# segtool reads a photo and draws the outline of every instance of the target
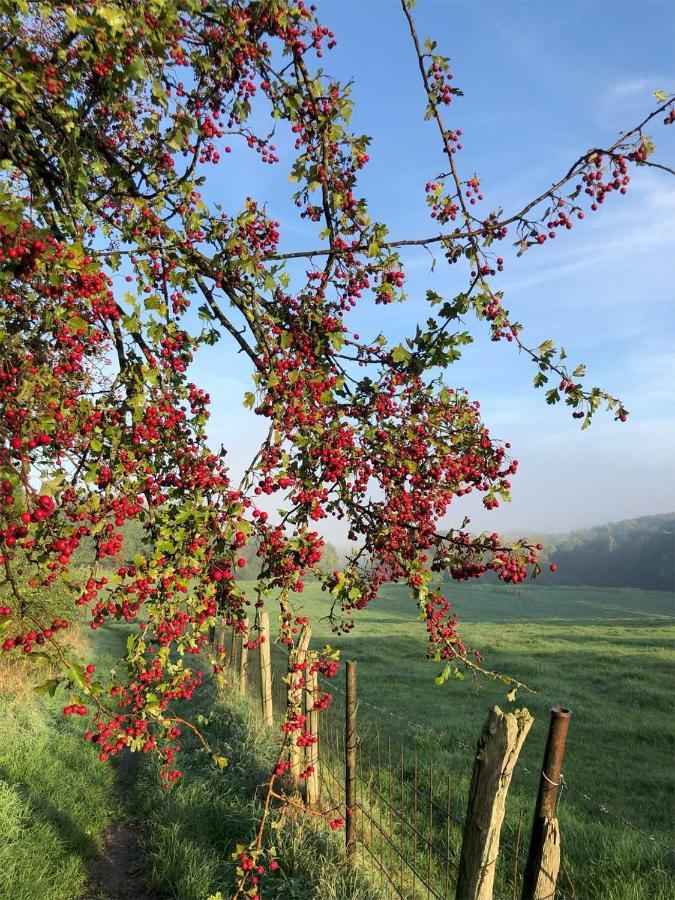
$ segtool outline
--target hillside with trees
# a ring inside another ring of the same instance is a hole
[[[547,583],[611,587],[631,587],[672,591],[675,586],[675,512],[623,520],[559,535],[545,535],[540,538],[551,561],[558,565],[555,574],[545,569],[542,577]]]
[[[539,582],[554,585],[580,585],[602,587],[628,587],[675,591],[675,512],[628,519],[564,533],[537,534],[529,538],[544,545],[540,557],[542,572],[538,578]],[[119,563],[131,562],[138,553],[146,551],[150,542],[141,525],[135,521],[128,521],[119,529],[124,537],[123,549],[117,557],[110,557],[101,561],[101,568],[112,571]],[[328,541],[324,541],[318,571],[329,574],[342,566],[349,552],[348,548],[337,548]],[[241,550],[245,562],[240,579],[256,581],[261,571],[258,542],[254,538]],[[75,559],[81,565],[92,565],[96,552],[93,540],[84,539]],[[306,571],[305,580],[314,581],[318,577],[313,571]],[[557,567],[554,573],[549,570],[551,562]]]
[[[564,533],[538,533],[529,535],[527,539],[543,546],[538,558],[543,569],[537,579],[538,583],[549,585],[573,585],[595,587],[635,588],[671,591],[675,590],[675,512],[628,519]],[[487,572],[487,580],[496,580],[496,575]]]

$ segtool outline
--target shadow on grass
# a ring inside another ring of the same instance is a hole
[[[71,815],[61,809],[51,800],[44,795],[36,792],[27,781],[17,778],[4,768],[0,766],[0,779],[12,786],[21,798],[29,814],[37,819],[45,820],[54,830],[58,838],[68,851],[76,853],[87,865],[98,856],[98,846],[91,836],[86,833],[75,821]]]

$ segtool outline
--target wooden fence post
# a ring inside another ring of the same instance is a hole
[[[230,668],[234,671],[236,670],[236,660],[237,638],[236,631],[233,625],[231,630],[230,645],[229,660],[228,660]]]
[[[224,638],[225,628],[223,616],[218,616],[216,623],[214,637],[214,641],[217,649],[218,648],[224,645]]]
[[[308,768],[312,767],[313,771],[305,780],[305,799],[307,806],[311,809],[317,808],[319,804],[319,777],[318,773],[319,753],[319,708],[315,705],[319,695],[319,689],[318,670],[306,674],[306,706],[308,710],[308,730],[311,737],[316,740],[307,747],[306,762]],[[308,669],[314,660],[310,657],[308,661]]]
[[[457,900],[491,900],[502,825],[504,816],[506,799],[512,776],[521,748],[534,720],[526,708],[504,714],[496,705],[489,713],[478,742],[469,796],[459,868],[456,896]]]
[[[248,624],[248,618],[244,618],[244,622],[246,627],[246,632],[241,637],[241,650],[239,664],[239,674],[238,689],[240,694],[246,694],[248,673],[248,648],[244,645],[249,641]]]
[[[522,900],[552,900],[555,894],[561,856],[559,824],[556,815],[556,804],[566,741],[572,712],[562,707],[551,708],[551,718],[541,774],[529,850],[524,874]]]
[[[357,745],[356,716],[357,705],[356,686],[356,661],[348,661],[346,671],[345,740],[345,791],[346,849],[348,857],[354,857],[356,849],[356,775],[357,757],[356,753]]]
[[[273,721],[272,682],[270,636],[269,614],[263,610],[260,614],[260,635],[262,640],[259,646],[259,655],[261,690],[262,718],[264,726],[271,726]]]
[[[287,681],[287,708],[289,712],[299,706],[302,713],[304,690],[299,686],[305,674],[303,670],[295,672],[296,665],[305,662],[311,635],[311,625],[307,622],[302,628],[296,646],[289,651]],[[297,731],[291,731],[289,737],[290,741],[289,754],[289,774],[292,787],[297,790],[300,784],[299,775],[304,754],[297,742],[299,735]]]

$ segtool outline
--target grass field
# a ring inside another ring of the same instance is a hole
[[[675,894],[671,856],[613,816],[618,816],[672,847],[673,643],[675,619],[671,596],[655,592],[473,585],[450,588],[467,642],[482,648],[489,666],[519,678],[538,692],[517,697],[536,716],[510,791],[504,839],[511,846],[520,811],[523,816],[522,862],[551,705],[564,704],[574,710],[564,769],[571,790],[563,794],[559,808],[566,874],[558,881],[562,896],[584,900],[670,900]],[[256,729],[243,702],[223,702],[207,691],[186,713],[208,713],[207,734],[231,762],[222,774],[204,763],[203,755],[187,739],[180,763],[186,775],[170,792],[162,792],[155,761],[144,759],[131,790],[120,796],[113,767],[100,764],[92,747],[80,738],[80,726],[57,715],[63,698],[32,697],[29,684],[0,692],[0,900],[80,900],[111,820],[143,822],[144,873],[159,896],[196,900],[232,885],[232,848],[251,834],[259,811],[252,795],[268,770],[275,738]],[[361,731],[372,725],[425,763],[431,760],[440,778],[451,774],[453,813],[463,818],[473,746],[490,705],[507,706],[505,685],[481,680],[451,681],[440,687],[433,682],[439,667],[424,659],[424,629],[404,591],[391,586],[360,616],[356,630],[344,638],[333,637],[320,617],[328,611],[328,598],[309,584],[301,602],[315,623],[314,644],[328,642],[358,662]],[[267,886],[265,898],[351,900],[390,896],[371,889],[339,861],[339,834],[329,839],[296,821],[275,839],[284,866]],[[112,625],[97,633],[98,664],[108,665],[122,650],[128,626]],[[512,858],[505,853],[498,866],[497,898],[512,897]],[[611,817],[578,795],[584,792],[611,811]]]
[[[523,811],[526,845],[551,706],[561,704],[574,711],[563,772],[570,788],[561,798],[559,810],[567,875],[558,882],[565,895],[586,898],[609,900],[671,899],[675,894],[672,865],[675,860],[652,842],[579,796],[581,792],[668,846],[673,846],[673,643],[675,620],[672,595],[649,591],[523,586],[516,589],[493,585],[451,586],[450,591],[467,643],[483,650],[487,666],[512,675],[536,690],[537,694],[519,693],[517,705],[526,705],[536,718],[512,785],[505,834],[512,837],[519,811]],[[328,610],[328,597],[310,584],[303,595],[302,604],[315,623],[313,644],[326,642],[341,649],[343,657],[357,660],[361,715],[424,760],[433,760],[435,771],[452,774],[455,811],[461,816],[473,755],[459,744],[474,746],[488,708],[495,703],[508,708],[505,685],[480,679],[434,684],[439,667],[424,659],[424,628],[404,590],[388,585],[379,599],[359,615],[357,627],[346,638],[333,636],[321,618]],[[501,885],[511,891],[510,872],[500,872]]]

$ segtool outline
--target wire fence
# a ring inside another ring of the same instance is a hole
[[[462,841],[465,798],[453,782],[453,776],[413,751],[405,739],[412,729],[437,737],[435,730],[362,698],[357,701],[358,737],[356,748],[356,800],[353,809],[345,811],[346,778],[345,771],[345,691],[333,681],[321,685],[334,698],[320,714],[319,743],[319,775],[321,806],[354,818],[358,860],[371,870],[375,885],[379,886],[381,897],[446,900],[454,896]],[[523,815],[521,811],[516,825],[503,829],[498,864],[501,871],[499,900],[518,897],[527,842],[523,840]],[[571,795],[675,858],[675,850],[580,790],[561,775],[561,795]],[[271,652],[273,720],[281,721],[287,710],[288,653],[275,645]],[[253,700],[261,704],[262,687],[258,654],[252,654],[245,681],[246,691]],[[472,763],[476,747],[445,735],[444,739],[466,754],[467,771]],[[232,640],[228,648],[232,670],[240,672],[241,640]],[[384,717],[401,724],[399,738],[383,733],[376,720]],[[575,898],[576,891],[564,864],[562,872],[567,884],[558,884],[557,896]],[[538,780],[540,774],[519,763],[520,771]]]
[[[575,796],[617,823],[639,835],[666,853],[675,857],[675,848],[667,845],[611,809],[606,803],[598,801],[585,792],[579,790],[571,784],[568,778],[563,775],[560,782],[561,792],[561,802],[565,792]],[[359,697],[359,706],[374,710],[379,715],[386,716],[397,721],[411,729],[423,732],[436,737],[437,733],[432,729],[364,699]],[[468,752],[472,752],[473,748],[465,742],[444,734],[443,739],[459,748]],[[522,773],[535,777],[539,776],[539,772],[534,772],[523,763],[519,762],[519,769]],[[343,696],[343,692],[338,687],[334,686],[335,692]]]
[[[384,735],[366,710],[371,704],[358,700],[358,737],[356,751],[356,801],[353,809],[345,811],[345,692],[332,681],[321,686],[335,697],[321,715],[319,735],[319,776],[321,805],[341,816],[354,816],[358,855],[361,863],[369,868],[382,896],[421,900],[448,900],[454,896],[458,863],[462,840],[463,819],[454,807],[452,775],[435,770],[433,763],[424,761],[401,742]],[[287,709],[288,654],[276,646],[272,651],[272,695],[274,719],[280,721]],[[246,691],[255,702],[260,704],[263,693],[259,666],[254,654],[246,675]],[[237,639],[228,646],[231,668],[238,673],[241,659],[241,642]],[[461,744],[462,748],[471,753],[469,744]]]
[[[372,866],[381,890],[389,896],[449,899],[454,888],[457,864],[462,837],[462,821],[451,810],[452,785],[451,776],[434,772],[433,764],[423,765],[416,755],[411,758],[402,745],[386,738],[360,715],[356,757],[356,804],[350,815],[355,816],[355,829],[359,850],[366,863]],[[339,804],[345,793],[345,771],[344,720],[337,703],[322,721],[321,742],[321,786],[323,794],[331,804]]]

